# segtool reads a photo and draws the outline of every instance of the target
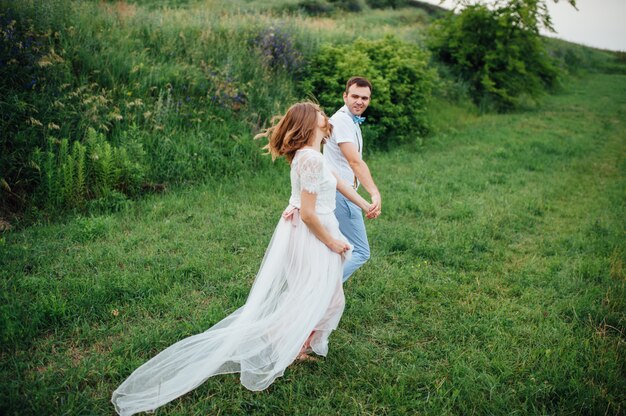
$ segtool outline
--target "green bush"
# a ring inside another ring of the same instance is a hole
[[[407,0],[366,0],[367,4],[372,8],[398,8],[410,5],[411,2]]]
[[[326,0],[303,0],[299,2],[299,3],[285,7],[286,12],[294,12],[300,10],[310,15],[321,15],[328,14],[334,11],[334,5]]]
[[[388,36],[383,39],[371,41],[360,39],[353,43],[341,46],[323,45],[312,59],[309,73],[303,86],[306,93],[316,98],[328,113],[332,113],[343,105],[342,95],[346,82],[350,77],[358,75],[367,77],[373,84],[372,102],[366,113],[368,120],[364,127],[371,143],[377,148],[385,148],[394,143],[414,143],[418,137],[426,134],[429,130],[426,110],[436,78],[436,72],[428,66],[429,53],[413,44],[404,42],[392,36]]]
[[[278,9],[290,13],[301,11],[310,15],[328,15],[337,12],[360,12],[367,8],[365,0],[302,0],[296,3],[287,3]]]
[[[497,110],[507,110],[517,107],[529,98],[535,98],[557,85],[558,71],[552,58],[546,53],[543,42],[538,32],[537,22],[531,23],[518,9],[511,7],[503,7],[490,9],[482,5],[474,5],[466,8],[458,15],[451,14],[434,24],[430,33],[429,44],[438,59],[450,66],[455,74],[470,83],[472,99],[485,108],[493,108]]]
[[[286,5],[285,10],[290,11],[294,11],[298,9],[302,10],[308,14],[313,15],[329,14],[336,11],[361,12],[369,7],[374,9],[395,8],[405,7],[411,3],[406,0],[302,0],[296,4]]]

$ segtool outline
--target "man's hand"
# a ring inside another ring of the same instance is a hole
[[[350,166],[355,175],[371,196],[372,200],[372,207],[366,214],[367,219],[377,218],[381,212],[381,199],[380,194],[373,180],[368,166],[362,159],[357,150],[357,146],[353,143],[348,142],[344,142],[339,144],[340,149]]]
[[[381,199],[380,194],[375,194],[373,195],[372,196],[372,202],[370,208],[366,214],[366,218],[371,219],[377,218],[381,213],[381,209],[382,203]]]

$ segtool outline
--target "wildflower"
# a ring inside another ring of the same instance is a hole
[[[124,117],[120,114],[115,112],[110,112],[108,116],[109,120],[121,121],[123,118]]]
[[[43,124],[38,120],[30,116],[29,121],[31,125],[43,127]]]
[[[45,56],[36,63],[42,68],[45,67],[52,65],[52,62],[47,58],[49,57]]]
[[[272,28],[270,28],[259,34],[255,40],[255,45],[260,54],[264,64],[271,69],[276,69],[281,68],[291,72],[296,71],[302,67],[303,57],[301,53],[295,46],[291,34]]]

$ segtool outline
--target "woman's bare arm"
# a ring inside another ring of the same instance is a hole
[[[316,237],[326,245],[330,250],[341,255],[351,248],[348,243],[338,239],[335,239],[321,223],[315,211],[315,207],[317,196],[315,193],[310,193],[306,191],[301,191],[301,202],[300,215],[301,219]]]

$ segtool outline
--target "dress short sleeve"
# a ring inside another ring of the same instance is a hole
[[[324,163],[322,155],[311,152],[307,152],[299,159],[298,172],[300,178],[301,190],[311,193],[318,194],[323,180],[323,163]]]

